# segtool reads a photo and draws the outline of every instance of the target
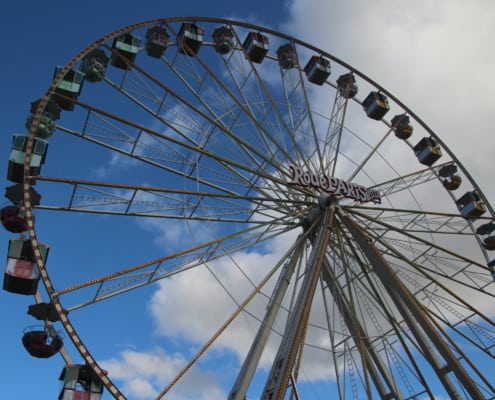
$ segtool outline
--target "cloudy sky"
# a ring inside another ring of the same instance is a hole
[[[47,5],[30,0],[4,6],[0,18],[0,31],[4,39],[3,54],[0,58],[1,86],[0,102],[3,119],[2,152],[6,168],[12,133],[22,131],[30,102],[44,93],[51,79],[54,65],[62,65],[92,41],[118,28],[154,18],[177,16],[206,16],[244,20],[291,35],[332,54],[365,74],[395,95],[429,125],[469,171],[489,200],[495,198],[490,168],[495,155],[495,142],[492,130],[495,59],[492,44],[495,33],[495,3],[489,0],[422,0],[414,1],[314,0],[229,2],[222,0],[170,4],[151,1],[101,2],[91,0],[78,4],[79,10],[57,0]],[[92,345],[98,348],[98,336],[105,336],[104,343],[113,343],[107,335],[116,335],[112,348],[102,354],[102,363],[120,383],[130,399],[151,399],[176,373],[235,307],[227,293],[221,290],[209,270],[204,268],[173,277],[133,298],[141,307],[115,302],[103,303],[81,315],[83,337],[93,337]],[[1,291],[0,299],[3,327],[0,335],[5,347],[0,385],[6,398],[29,399],[40,393],[47,398],[57,398],[59,384],[57,380],[62,364],[61,359],[39,360],[29,358],[20,344],[22,329],[37,322],[26,315],[26,309],[32,300]],[[231,334],[220,338],[214,354],[200,369],[194,369],[173,399],[187,399],[185,393],[194,385],[192,398],[205,400],[225,397],[225,382],[234,376],[227,367],[221,374],[208,367],[220,358],[234,368],[247,351],[248,334],[245,320],[231,327]],[[184,228],[172,222],[167,226],[146,226],[155,245],[180,246],[180,234],[193,234],[198,241],[209,234],[194,224]],[[240,253],[236,262],[248,265],[273,265],[285,248],[282,241],[275,243],[269,252]],[[98,232],[82,232],[73,240],[88,241],[83,254],[68,252],[57,257],[67,262],[58,268],[66,271],[73,263],[92,259],[86,254],[96,251],[92,246],[99,236]],[[232,262],[213,265],[223,278],[222,285],[232,285],[246,278],[241,270],[229,268]],[[118,315],[117,332],[110,332],[107,314]],[[5,231],[1,246],[5,255],[9,234]],[[139,249],[128,255],[132,262],[139,260]],[[169,303],[186,292],[190,294],[180,302]],[[242,299],[249,291],[245,287],[235,300]],[[249,272],[255,280],[259,275],[255,268]],[[275,349],[268,348],[266,363]],[[252,309],[263,308],[265,303],[254,304]],[[218,304],[214,311],[208,304]],[[72,247],[70,240],[62,246]]]

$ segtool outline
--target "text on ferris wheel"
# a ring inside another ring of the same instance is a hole
[[[290,185],[295,185],[305,187],[310,187],[327,193],[331,195],[340,195],[357,201],[363,203],[368,202],[381,203],[381,197],[378,190],[370,189],[363,186],[347,182],[343,180],[325,175],[316,175],[299,167],[290,164],[289,168],[292,174],[291,180],[287,183]]]

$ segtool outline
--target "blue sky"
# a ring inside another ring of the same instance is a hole
[[[49,85],[55,65],[63,65],[83,48],[102,36],[127,25],[161,17],[184,16],[205,16],[237,19],[268,27],[301,39],[335,55],[366,74],[396,95],[431,126],[469,170],[488,198],[495,199],[495,189],[492,183],[492,166],[495,150],[492,130],[495,57],[489,50],[495,33],[495,5],[490,1],[479,1],[476,5],[458,1],[417,1],[414,5],[383,0],[374,2],[313,0],[229,2],[219,0],[188,2],[107,2],[90,0],[68,8],[66,2],[56,0],[46,4],[29,0],[4,4],[0,18],[0,32],[4,40],[0,62],[0,102],[2,119],[1,152],[6,169],[12,133],[22,133],[31,102],[41,96]],[[198,296],[196,303],[176,305],[183,317],[173,327],[162,314],[172,309],[164,305],[164,293],[149,287],[133,294],[132,300],[102,302],[76,316],[82,337],[91,339],[89,345],[128,385],[129,394],[141,387],[144,392],[161,379],[147,372],[149,366],[161,370],[180,365],[204,339],[203,330],[209,331],[208,319],[190,320],[203,311],[196,308],[205,298]],[[172,249],[181,247],[180,236],[189,234],[172,221],[166,230],[156,226],[142,227],[141,243],[118,233],[133,229],[134,223],[126,220],[110,221],[97,230],[70,228],[84,222],[81,215],[69,216],[48,213],[39,216],[42,239],[54,247],[49,262],[59,276],[68,281],[78,281],[77,268],[86,268],[94,262],[96,253],[103,262],[121,262],[125,265],[134,265],[142,260],[143,251],[151,251],[167,242]],[[58,357],[42,360],[31,358],[24,350],[20,341],[23,329],[37,323],[26,312],[33,299],[0,291],[0,310],[3,323],[0,337],[4,345],[0,378],[3,398],[57,398],[59,385],[58,378],[64,362]],[[207,367],[221,357],[229,365],[236,365],[236,353],[227,351],[235,346],[226,340],[205,363],[205,368],[193,377],[215,396],[222,384],[214,381]],[[186,273],[190,276],[165,287],[179,298],[189,287],[205,289],[203,275]],[[97,176],[92,158],[82,150],[72,154],[59,154],[53,171],[71,162],[72,158],[87,157],[88,175]],[[275,262],[273,253],[261,251],[250,256],[249,262],[254,265]],[[131,251],[115,256],[106,243],[121,241],[122,247]],[[5,254],[10,233],[4,231],[0,246],[0,254]],[[139,369],[139,380],[130,383],[130,365]],[[166,337],[184,335],[184,326],[192,326],[183,341]],[[194,225],[198,239],[209,235]],[[223,305],[229,300],[219,295],[214,299]],[[232,378],[231,371],[226,368],[224,379]],[[191,346],[190,352],[183,350],[184,342]],[[70,141],[60,142],[70,149]],[[245,340],[240,335],[231,340]]]

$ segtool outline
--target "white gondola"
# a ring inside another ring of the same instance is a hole
[[[7,175],[7,179],[16,183],[24,183],[24,165],[26,157],[26,148],[28,140],[28,136],[24,134],[13,134],[13,141],[10,154]],[[41,167],[45,160],[48,147],[48,143],[46,140],[39,138],[33,138],[33,149],[31,153],[30,164],[30,175],[33,176],[39,175]]]
[[[36,293],[38,283],[40,278],[40,274],[38,266],[36,262],[31,243],[29,239],[10,239],[9,244],[6,268],[4,274],[3,289],[10,292],[14,293],[30,295]],[[47,245],[39,243],[39,248],[42,261],[45,262],[48,256],[49,248]]]
[[[77,99],[81,91],[84,80],[84,73],[78,70],[70,69],[58,84],[53,97],[55,101],[61,109],[71,111],[74,109],[75,105],[74,101]],[[62,67],[56,67],[55,72],[55,77],[59,73]]]
[[[139,50],[140,38],[136,36],[131,33],[125,33],[113,39],[112,48],[111,65],[117,68],[126,70],[131,68],[130,63],[133,63]]]
[[[189,23],[183,23],[179,31],[178,36],[180,40],[179,45],[179,52],[187,55],[192,56],[196,55],[202,45],[205,29],[195,24]]]
[[[65,366],[61,374],[59,379],[63,382],[61,391],[58,400],[99,400],[102,398],[103,390],[103,384],[100,380],[87,365],[73,364]]]

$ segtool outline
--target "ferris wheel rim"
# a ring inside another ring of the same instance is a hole
[[[171,18],[156,19],[124,27],[113,32],[92,43],[73,58],[58,73],[39,104],[29,129],[29,136],[24,170],[25,176],[29,176],[30,151],[32,148],[34,139],[41,115],[50,95],[55,89],[69,69],[73,67],[87,54],[99,46],[123,33],[138,29],[163,23],[180,22],[185,21],[218,23],[258,30],[284,39],[316,52],[332,60],[368,82],[374,87],[387,95],[441,144],[442,149],[446,150],[452,160],[462,171],[475,190],[483,197],[493,220],[495,214],[489,203],[476,183],[462,164],[435,133],[409,109],[384,88],[357,70],[336,58],[332,55],[304,42],[292,37],[270,29],[248,23],[219,18],[197,17],[175,17]],[[56,295],[52,297],[57,292],[54,288],[42,259],[39,254],[38,242],[31,204],[30,191],[31,183],[28,178],[24,184],[24,199],[26,207],[26,214],[29,228],[28,232],[31,240],[43,282],[67,332],[71,332],[71,338],[80,345],[79,349],[86,361],[95,371],[116,398],[125,398],[118,388],[110,380],[92,357],[72,325]]]

